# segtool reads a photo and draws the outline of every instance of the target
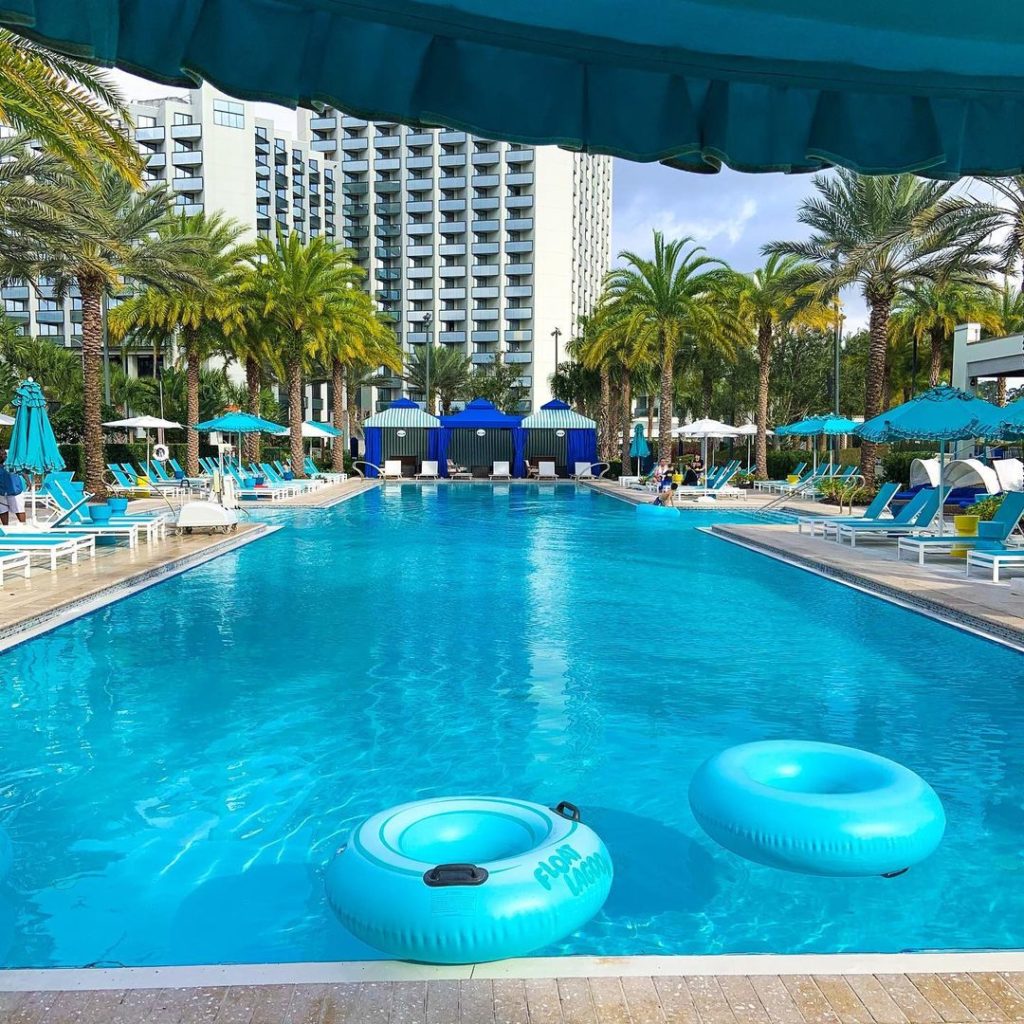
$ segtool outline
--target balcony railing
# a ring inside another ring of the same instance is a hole
[[[380,195],[391,195],[398,194],[401,190],[401,182],[396,180],[389,180],[379,179],[374,182],[374,192]]]
[[[441,168],[460,168],[466,166],[467,160],[465,154],[441,154],[438,159],[438,163]]]
[[[374,161],[374,167],[377,172],[391,172],[400,170],[401,166],[401,160],[392,157],[384,158],[377,157]]]
[[[431,279],[434,275],[433,267],[428,266],[426,267],[412,267],[408,268],[406,273],[408,278],[412,280],[418,280]]]
[[[345,138],[341,140],[341,144],[342,150],[346,153],[356,153],[368,150],[369,144],[368,139],[356,137],[354,138]]]
[[[464,344],[467,339],[467,332],[463,331],[441,331],[438,335],[439,342],[443,344]]]
[[[507,254],[514,255],[529,253],[533,252],[534,244],[532,240],[526,240],[522,241],[511,241],[505,243],[505,251]]]
[[[510,210],[529,209],[533,207],[534,203],[534,196],[530,194],[528,195],[506,196],[505,201],[505,207]]]
[[[460,145],[465,143],[468,135],[462,131],[441,131],[439,134],[439,143],[442,145]]]
[[[164,126],[153,126],[151,127],[137,128],[135,131],[135,138],[137,142],[146,143],[153,143],[158,142],[162,143],[165,139],[165,132],[166,130]]]
[[[172,190],[176,192],[189,193],[199,192],[203,190],[204,186],[204,179],[200,176],[190,176],[188,177],[176,177],[171,180]],[[269,192],[266,197],[269,198]]]
[[[401,228],[399,225],[379,224],[375,228],[375,234],[377,238],[398,238],[401,234]]]
[[[376,270],[375,275],[376,278],[381,281],[396,281],[401,279],[401,271],[397,269],[382,268]]]
[[[505,273],[511,277],[530,276],[533,272],[533,263],[508,263],[505,268]]]
[[[464,234],[466,230],[466,221],[442,221],[438,226],[439,232],[444,235],[455,235]]]
[[[311,151],[325,153],[334,153],[337,149],[337,141],[333,139],[313,139],[310,144]]]
[[[497,353],[493,352],[479,352],[472,353],[471,357],[472,363],[478,365],[487,365],[494,364],[497,359]]]
[[[466,267],[459,265],[453,266],[443,266],[439,268],[438,273],[441,278],[446,279],[457,279],[465,277],[466,273]]]
[[[193,141],[201,139],[202,135],[202,124],[173,124],[170,129],[170,134],[172,139]]]
[[[344,216],[354,218],[362,218],[367,216],[369,212],[369,205],[365,203],[351,203],[342,205],[342,212]]]
[[[532,363],[532,353],[528,352],[510,352],[504,353],[504,362],[507,364],[527,364]]]
[[[171,162],[173,166],[192,167],[201,165],[203,161],[203,154],[201,150],[186,152],[175,152],[171,154]]]
[[[477,256],[484,255],[495,255],[499,253],[500,247],[497,242],[485,242],[481,243],[473,243],[471,247],[472,254]]]
[[[472,229],[474,233],[481,234],[487,234],[495,232],[499,229],[500,224],[498,220],[494,219],[481,219],[472,222]]]
[[[532,185],[534,180],[534,176],[532,172],[517,172],[507,174],[505,180],[506,185],[512,187],[519,186]]]
[[[401,246],[376,246],[374,253],[377,259],[384,260],[399,259],[401,256]]]
[[[506,342],[511,343],[531,342],[533,338],[533,331],[529,329],[518,329],[516,330],[506,330],[505,335]]]
[[[463,287],[458,287],[441,288],[437,294],[442,301],[449,300],[453,301],[458,300],[464,300],[466,295],[466,289]]]
[[[505,292],[506,297],[511,298],[528,298],[533,296],[533,287],[530,285],[515,285],[506,287]]]
[[[534,221],[532,217],[530,218],[510,218],[506,219],[505,224],[506,230],[510,232],[515,231],[529,231],[533,229]]]
[[[413,200],[406,203],[406,212],[411,215],[418,215],[433,212],[434,204],[432,200]]]
[[[497,165],[500,160],[500,154],[497,152],[480,152],[472,154],[472,164],[477,167],[487,167]]]
[[[401,214],[401,202],[389,201],[387,202],[379,202],[375,204],[374,211],[377,216],[391,216]]]
[[[425,132],[411,131],[406,134],[405,140],[408,147],[418,147],[431,145],[433,141],[434,136],[432,132]]]
[[[461,176],[455,176],[451,177],[441,177],[439,180],[439,186],[442,191],[452,191],[464,189],[466,185],[466,178]]]
[[[481,212],[495,211],[499,209],[500,201],[497,197],[481,197],[472,199],[472,208],[474,211]]]
[[[499,320],[499,310],[495,309],[479,308],[472,309],[472,317],[475,321],[482,322],[489,322]]]
[[[481,189],[497,187],[500,181],[499,176],[494,174],[488,175],[474,175],[472,179],[473,187]]]
[[[532,307],[528,306],[522,306],[518,307],[507,307],[504,314],[506,320],[511,321],[523,320],[532,318],[533,312]]]
[[[431,191],[433,188],[433,179],[429,177],[412,177],[406,180],[406,187],[408,191],[413,192]]]
[[[473,266],[471,272],[474,277],[481,278],[498,277],[501,268],[496,264],[479,264]]]
[[[534,149],[509,149],[506,153],[506,162],[510,164],[525,164],[533,161],[534,157]]]
[[[335,131],[338,125],[337,118],[333,116],[325,117],[318,117],[314,116],[310,118],[309,125],[311,131]]]
[[[406,166],[407,170],[425,170],[433,167],[433,156],[411,156],[406,158]]]
[[[407,225],[407,233],[411,236],[428,236],[433,234],[433,225],[430,221],[425,223],[411,223]]]
[[[342,184],[342,191],[346,196],[368,195],[369,185],[366,181],[347,181]]]
[[[344,173],[352,174],[366,173],[369,169],[369,163],[366,159],[358,160],[350,160],[346,159],[343,163]]]
[[[471,341],[475,343],[481,344],[496,343],[499,339],[499,332],[495,330],[475,330],[471,332]]]
[[[411,258],[425,258],[433,255],[433,244],[416,244],[406,246],[406,255]]]
[[[499,288],[496,286],[478,286],[472,288],[471,294],[474,299],[497,299],[499,296]]]

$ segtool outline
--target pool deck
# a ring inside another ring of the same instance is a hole
[[[13,971],[0,974],[0,1019],[6,1024],[974,1024],[978,1022],[1024,1022],[1024,970],[926,970],[925,963],[952,958],[921,956],[922,968],[913,970],[914,957],[840,957],[830,972],[828,957],[730,957],[522,960],[461,969],[436,969],[397,964],[333,965],[334,971],[309,971],[319,965],[266,965],[267,981],[238,983],[216,976],[253,968],[184,968],[149,971],[52,971],[53,983],[27,989],[21,982],[46,973]],[[189,971],[214,972],[200,984],[178,984],[174,975]],[[322,980],[273,980],[280,967],[297,975],[319,973]],[[808,972],[776,970],[774,962],[813,961]],[[994,960],[1020,960],[1020,954],[967,954],[959,960],[986,956]],[[859,961],[859,970],[840,970],[838,961]],[[714,960],[724,968],[720,972],[706,966]],[[362,966],[365,975],[376,980],[357,980]],[[64,981],[70,974],[86,980]]]

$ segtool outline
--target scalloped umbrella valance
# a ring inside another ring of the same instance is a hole
[[[173,85],[190,86],[202,77],[231,95],[292,105],[330,104],[349,113],[422,125],[445,125],[522,143],[549,143],[707,172],[728,165],[746,171],[811,171],[836,163],[867,173],[912,171],[938,178],[1022,172],[1024,158],[1024,20],[1002,3],[963,5],[952,0],[875,0],[825,4],[808,0],[514,0],[118,0],[0,0],[0,22],[61,51]]]

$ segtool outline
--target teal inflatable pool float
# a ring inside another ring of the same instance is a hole
[[[328,867],[326,882],[328,897],[341,922],[359,939],[397,958],[433,963],[471,963],[524,955],[558,940],[580,928],[600,910],[609,893],[613,875],[610,857],[600,838],[582,822],[576,806],[562,802],[554,809],[521,800],[483,797],[462,797],[416,801],[373,815],[357,827]]]
[[[790,871],[829,876],[895,876],[929,856],[939,844],[945,831],[945,813],[936,792],[915,772],[889,759],[854,748],[811,741],[762,741],[735,746],[707,759],[694,776],[689,791],[690,807],[702,828],[723,847],[750,860]]]

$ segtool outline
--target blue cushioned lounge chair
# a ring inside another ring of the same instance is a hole
[[[875,497],[860,516],[831,516],[815,515],[799,516],[797,520],[798,532],[803,533],[805,525],[812,535],[820,531],[824,534],[831,532],[840,524],[849,523],[880,521],[899,489],[899,484],[890,482],[882,485]]]
[[[963,537],[955,534],[921,537],[900,537],[898,545],[898,558],[905,551],[916,553],[919,564],[924,564],[926,551],[949,554],[954,546],[962,550],[971,548],[987,550],[1004,547],[1005,543],[1024,515],[1024,492],[1008,492],[990,521],[991,525],[985,532],[985,536]]]
[[[836,540],[841,542],[848,539],[852,546],[856,546],[857,539],[867,537],[873,537],[885,540],[903,535],[911,535],[925,532],[939,512],[939,491],[933,487],[922,490],[891,519],[874,522],[852,522],[838,525],[836,531]]]

